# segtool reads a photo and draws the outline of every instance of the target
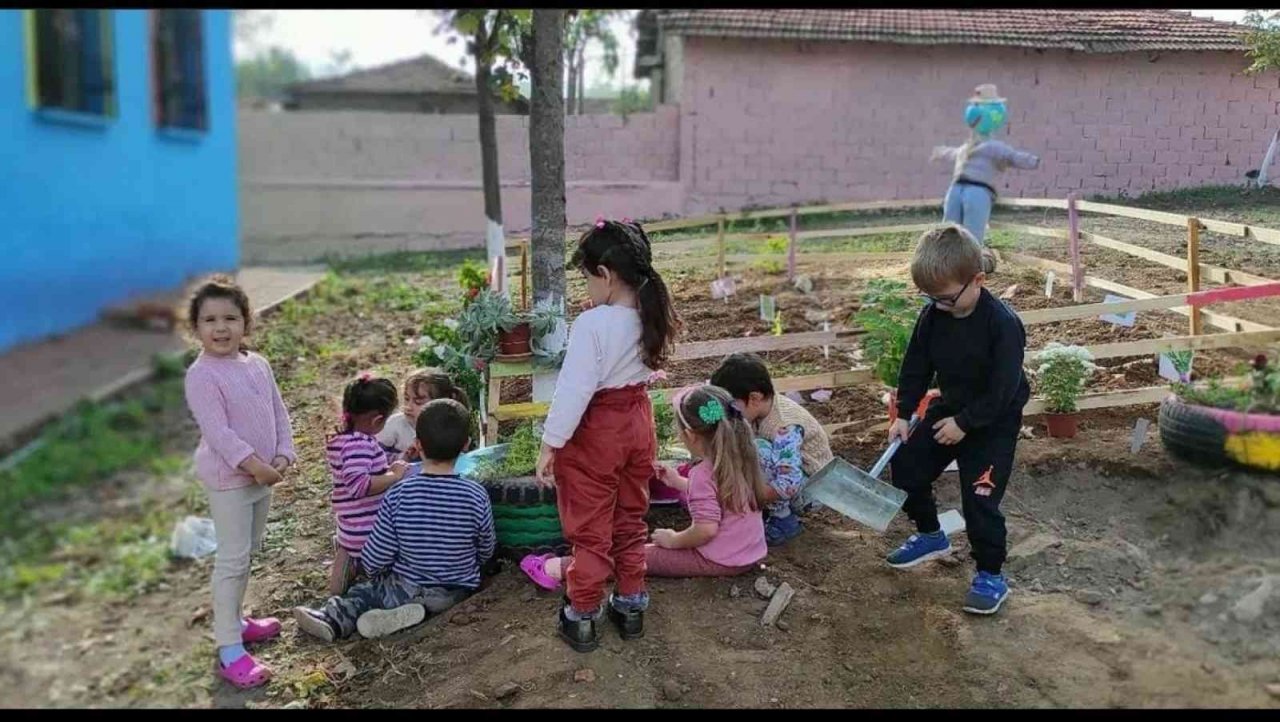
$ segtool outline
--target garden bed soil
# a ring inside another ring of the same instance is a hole
[[[824,509],[807,519],[804,534],[770,555],[758,571],[735,579],[654,580],[644,639],[624,643],[607,627],[599,650],[584,656],[570,651],[553,633],[559,594],[538,593],[511,564],[475,596],[439,618],[387,639],[326,645],[300,635],[287,610],[323,600],[333,528],[323,448],[340,382],[356,370],[374,367],[398,377],[411,367],[409,340],[423,321],[412,312],[372,310],[357,325],[341,312],[295,321],[312,344],[341,343],[326,359],[272,358],[277,377],[293,379],[285,391],[299,448],[299,466],[275,492],[265,552],[257,558],[248,598],[249,612],[285,618],[282,638],[257,650],[277,675],[267,689],[240,693],[213,678],[207,560],[172,565],[162,586],[134,599],[111,602],[56,587],[5,607],[0,643],[0,697],[10,706],[165,706],[630,707],[803,707],[826,706],[963,707],[1279,707],[1280,657],[1276,655],[1280,594],[1265,598],[1256,617],[1239,606],[1280,571],[1280,498],[1274,479],[1200,470],[1165,458],[1153,425],[1139,454],[1130,454],[1130,430],[1141,415],[1155,421],[1155,405],[1084,412],[1078,438],[1048,441],[1031,418],[1003,507],[1009,520],[1012,597],[996,618],[970,618],[959,607],[972,572],[963,535],[956,537],[957,560],[897,573],[881,560],[910,530],[901,514],[882,536]],[[729,304],[708,298],[708,274],[668,275],[691,341],[770,332],[756,314],[758,293],[775,292],[789,332],[815,329],[803,312],[820,305],[842,323],[853,310],[863,278],[879,273],[905,275],[905,263],[876,262],[808,267],[817,287],[813,299],[788,288],[784,277],[747,270]],[[1140,338],[1186,329],[1182,317],[1140,313],[1140,325],[1124,330],[1087,320],[1030,328],[1031,350],[1051,339],[1078,343]],[[828,404],[806,403],[823,423],[883,421],[880,388],[865,385],[837,390]],[[854,364],[854,347],[767,353],[776,375],[847,369]],[[1044,306],[1042,276],[1008,263],[990,284],[996,292],[1018,282],[1012,304],[1019,310]],[[759,625],[765,603],[751,591],[757,575],[789,583],[797,592],[777,628]],[[850,428],[832,439],[836,452],[864,469],[884,446],[884,432]],[[1144,364],[1117,358],[1090,390],[1136,388],[1156,383]],[[716,359],[672,364],[672,385],[707,379]],[[960,508],[956,476],[945,474],[936,487],[941,509]],[[1224,369],[1237,359],[1233,351],[1197,355],[1197,371]],[[171,492],[167,504],[175,518],[200,511]],[[655,511],[650,523],[679,527],[679,511]],[[504,401],[522,400],[528,389],[515,380],[504,388]],[[1133,277],[1132,284],[1155,291],[1149,279]],[[1099,261],[1089,272],[1112,278]],[[1060,289],[1051,303],[1068,302]]]

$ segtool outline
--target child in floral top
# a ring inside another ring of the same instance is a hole
[[[754,427],[758,455],[769,487],[763,499],[768,516],[766,523],[766,538],[770,546],[778,546],[797,536],[801,530],[796,502],[808,479],[833,458],[828,437],[819,422],[801,406],[787,397],[775,394],[767,366],[756,354],[733,354],[726,358],[711,378],[711,383],[728,391],[742,411],[744,418]]]

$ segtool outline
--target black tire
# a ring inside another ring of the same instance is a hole
[[[530,506],[556,503],[555,487],[543,487],[537,484],[533,476],[479,482],[488,492],[492,504],[506,504],[518,506]]]
[[[1175,397],[1170,397],[1161,404],[1158,421],[1161,440],[1166,450],[1176,457],[1195,464],[1211,467],[1225,467],[1234,464],[1225,452],[1227,431],[1217,420]]]

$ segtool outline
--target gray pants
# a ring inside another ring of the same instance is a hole
[[[385,574],[374,579],[358,583],[350,587],[344,595],[331,597],[321,609],[322,614],[338,628],[338,638],[347,638],[355,632],[357,619],[365,612],[375,609],[392,609],[412,603],[422,604],[429,614],[439,614],[469,597],[476,590],[461,588],[431,587],[420,587],[393,574]]]
[[[217,547],[212,573],[212,585],[215,644],[220,647],[242,643],[241,610],[250,574],[251,554],[260,550],[272,496],[272,487],[255,485],[223,491],[208,490],[210,514],[214,522]]]

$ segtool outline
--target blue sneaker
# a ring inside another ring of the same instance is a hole
[[[994,575],[980,570],[973,581],[964,603],[963,610],[968,613],[984,615],[995,614],[1009,595],[1009,589],[1004,575]]]
[[[910,535],[909,539],[885,559],[891,568],[904,569],[912,567],[924,562],[951,554],[952,548],[945,533],[940,530],[932,533],[922,533]]]
[[[780,546],[800,534],[802,529],[798,516],[794,513],[784,517],[771,516],[765,523],[765,531],[767,546]]]

